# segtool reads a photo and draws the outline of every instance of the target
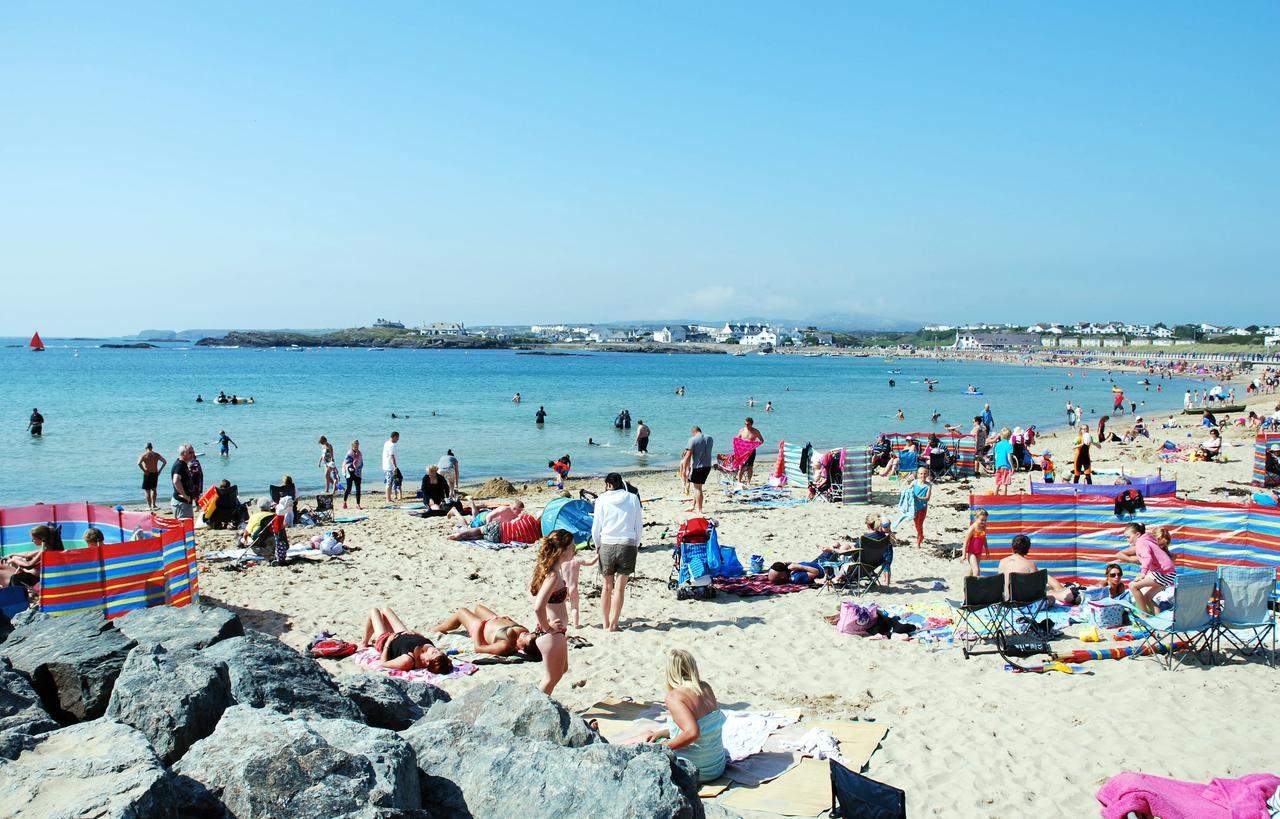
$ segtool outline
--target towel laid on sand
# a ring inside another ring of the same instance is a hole
[[[1162,819],[1271,819],[1267,803],[1280,787],[1280,777],[1269,774],[1252,774],[1236,779],[1214,779],[1207,785],[1130,772],[1124,772],[1113,777],[1097,792],[1096,797],[1103,806],[1102,815],[1105,819],[1122,819],[1132,812],[1142,816],[1158,816]]]
[[[726,593],[742,597],[775,595],[796,592],[816,588],[815,586],[802,584],[784,584],[776,585],[769,582],[767,575],[750,575],[736,578],[718,577],[713,578],[713,586],[717,589]]]

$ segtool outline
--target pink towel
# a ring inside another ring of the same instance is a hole
[[[1113,777],[1097,792],[1096,797],[1103,806],[1102,815],[1105,819],[1124,819],[1130,811],[1144,817],[1158,816],[1162,819],[1271,819],[1266,803],[1280,786],[1280,777],[1268,774],[1252,774],[1236,779],[1215,779],[1207,785],[1130,772],[1125,772]]]
[[[755,451],[761,444],[761,442],[755,441],[749,441],[736,437],[732,439],[733,449],[733,453],[725,466],[729,469],[736,470],[740,468],[745,462],[751,453]]]
[[[379,672],[411,682],[425,682],[439,687],[439,683],[445,680],[466,676],[476,673],[478,667],[473,663],[462,661],[454,661],[452,673],[445,675],[436,674],[424,669],[414,669],[407,671],[383,668],[379,654],[374,648],[366,648],[350,656],[352,660],[366,670]]]

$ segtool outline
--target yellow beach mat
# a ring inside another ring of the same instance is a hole
[[[661,703],[608,698],[598,702],[580,715],[588,722],[597,720],[599,733],[612,744],[637,734],[636,721],[641,720],[653,720],[663,712],[666,707]]]
[[[816,816],[831,806],[829,761],[805,758],[794,768],[777,778],[753,788],[735,787],[719,804],[738,810],[762,811],[789,816]],[[819,728],[830,732],[840,743],[840,753],[851,770],[860,771],[867,763],[887,732],[887,728],[876,724],[853,722],[816,722],[804,722],[805,729]]]

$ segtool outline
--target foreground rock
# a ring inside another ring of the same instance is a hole
[[[107,710],[107,715],[144,733],[163,763],[168,765],[178,760],[193,743],[211,735],[225,709],[234,703],[226,664],[187,648],[171,652],[160,646],[140,645],[130,652],[115,685]]]
[[[65,728],[27,740],[31,745],[13,761],[0,764],[0,809],[6,817],[31,817],[35,819],[76,819],[83,817],[130,819],[177,817],[170,795],[170,776],[157,758],[144,735],[130,727],[106,718]]]
[[[376,816],[389,811],[413,811],[421,808],[421,789],[413,749],[400,735],[349,721],[287,715],[236,705],[226,711],[213,734],[195,744],[175,767],[178,810],[183,815],[221,815],[221,810],[238,819],[292,817]]]
[[[209,659],[224,662],[228,670],[232,694],[237,703],[258,708],[270,708],[283,713],[299,712],[327,718],[348,719],[363,722],[363,715],[354,703],[341,694],[332,678],[317,662],[267,635],[250,630],[243,636],[221,641],[204,650],[203,654]]]
[[[425,711],[435,703],[449,700],[449,695],[441,689],[421,682],[407,682],[389,677],[360,674],[337,677],[338,690],[357,706],[370,726],[396,731],[404,730],[425,715]]]
[[[600,737],[588,727],[584,720],[532,686],[511,681],[498,681],[471,688],[457,698],[432,706],[426,718],[430,720],[455,720],[499,731],[505,731],[519,737],[549,742],[561,746],[578,747],[602,741]]]
[[[160,606],[136,610],[113,621],[116,628],[139,645],[161,645],[168,649],[202,649],[224,640],[243,635],[244,629],[239,617],[229,609],[201,604],[194,604],[182,607]]]
[[[94,719],[104,714],[115,681],[134,642],[116,629],[99,612],[53,617],[38,613],[15,621],[20,623],[0,647],[0,655],[8,658],[13,667],[29,679],[49,713],[63,723]]]
[[[40,705],[39,697],[26,678],[14,670],[6,659],[0,658],[0,758],[14,758],[23,747],[25,737],[56,730],[59,726]]]
[[[653,745],[619,746],[599,743],[575,748],[513,737],[510,733],[450,720],[421,720],[403,734],[416,751],[423,789],[423,807],[439,818],[506,819],[510,817],[635,817],[639,819],[700,819],[704,816],[694,775],[667,750]]]

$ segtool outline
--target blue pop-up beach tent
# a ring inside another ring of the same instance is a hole
[[[587,501],[564,498],[557,498],[546,506],[541,517],[541,528],[544,537],[559,528],[572,533],[575,544],[581,544],[590,540],[593,522],[593,505]]]

